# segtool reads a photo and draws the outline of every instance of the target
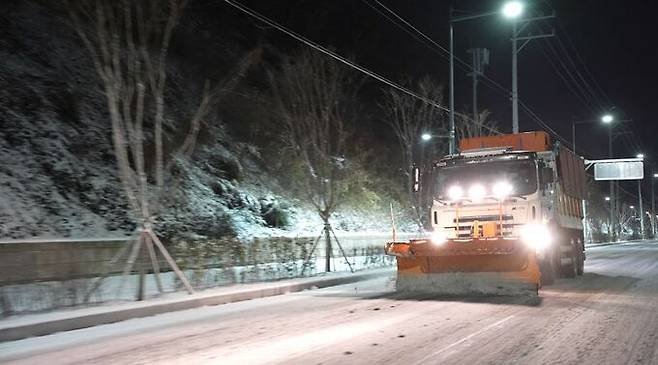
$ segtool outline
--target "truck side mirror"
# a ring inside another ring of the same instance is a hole
[[[418,167],[414,166],[412,169],[412,191],[417,193],[420,189],[420,170]]]

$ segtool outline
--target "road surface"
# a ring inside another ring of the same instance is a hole
[[[393,290],[392,277],[336,287],[219,306],[172,313],[24,340],[0,344],[0,362],[23,364],[233,364],[494,364],[507,363],[534,364],[658,364],[658,243],[651,242],[592,248],[588,252],[585,275],[574,280],[564,279],[541,291],[541,298],[449,299],[400,297]]]

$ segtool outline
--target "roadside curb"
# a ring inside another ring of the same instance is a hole
[[[165,313],[186,310],[206,306],[212,306],[279,295],[311,289],[342,285],[370,279],[393,273],[394,269],[379,269],[377,270],[370,270],[349,275],[318,277],[294,280],[294,282],[278,282],[265,285],[260,284],[246,285],[232,292],[227,292],[212,294],[202,292],[189,296],[174,299],[154,300],[137,303],[121,304],[102,312],[83,313],[88,308],[79,309],[79,313],[70,312],[68,317],[49,319],[38,321],[13,321],[19,323],[11,324],[3,324],[0,320],[0,342],[11,341],[50,334],[117,322],[135,318],[141,318]]]
[[[650,241],[654,241],[650,239],[646,239],[644,240],[630,240],[626,241],[612,242],[598,243],[585,245],[585,248],[592,248],[610,246],[619,246],[629,244],[637,243],[641,243]]]

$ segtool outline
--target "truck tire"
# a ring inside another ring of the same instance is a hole
[[[576,274],[579,276],[583,275],[584,271],[584,256],[582,252],[579,252],[577,256],[577,270]]]
[[[584,251],[584,240],[581,235],[578,239],[577,251],[578,253],[577,257],[578,259],[577,264],[578,262],[577,271],[577,275],[583,275],[584,271],[585,252]]]
[[[569,244],[570,250],[566,250],[566,248],[561,250],[561,257],[562,271],[563,277],[568,278],[574,278],[577,276],[578,266],[578,259],[577,250],[575,246],[575,241],[572,237]]]
[[[556,275],[553,259],[547,259],[541,261],[539,266],[541,275],[541,285],[543,286],[550,285],[554,284]]]

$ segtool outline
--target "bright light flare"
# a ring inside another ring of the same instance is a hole
[[[640,153],[636,155],[636,158],[640,159],[644,159],[645,155],[641,153]]]
[[[505,198],[511,194],[513,190],[513,186],[509,183],[505,181],[502,181],[495,184],[494,183],[493,189],[493,193],[498,199],[502,199]]]
[[[547,248],[551,244],[552,240],[552,236],[550,231],[546,225],[542,224],[534,223],[530,223],[532,224],[527,224],[521,228],[521,238],[525,244],[536,249],[536,250],[541,251]]]
[[[479,184],[474,184],[476,185],[472,185],[469,189],[469,196],[472,200],[477,201],[482,200],[486,194],[486,191],[483,185]]]
[[[516,18],[520,16],[523,12],[524,6],[520,1],[508,1],[503,5],[502,12],[503,15],[508,18]]]
[[[448,238],[446,233],[442,231],[435,231],[432,233],[431,240],[432,244],[436,245],[440,245],[444,244],[447,240],[447,238]]]
[[[464,193],[462,188],[459,186],[455,185],[450,187],[447,192],[449,198],[454,201],[459,199],[462,198]]]
[[[611,123],[614,119],[614,117],[612,115],[608,114],[602,116],[601,121],[606,124],[607,124]]]
[[[432,135],[428,133],[425,133],[421,135],[422,142],[423,141],[428,141],[432,139]]]

